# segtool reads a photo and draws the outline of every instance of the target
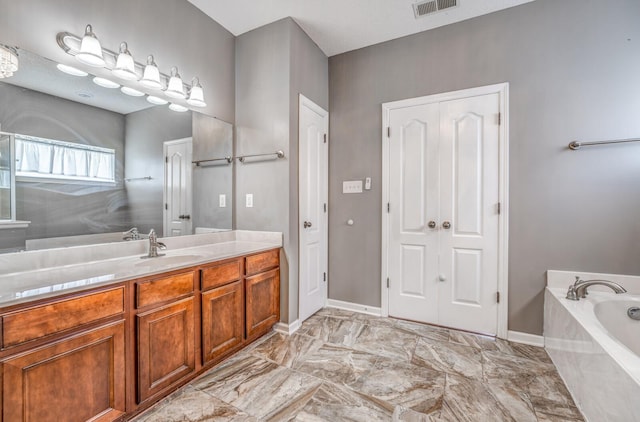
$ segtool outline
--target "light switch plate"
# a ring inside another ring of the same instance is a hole
[[[246,194],[246,204],[245,204],[247,208],[253,207],[253,194]]]
[[[219,207],[226,207],[226,195],[224,194],[220,194],[219,197]]]
[[[352,193],[361,193],[363,192],[362,185],[362,180],[355,180],[353,181],[343,181],[343,193],[351,194]]]

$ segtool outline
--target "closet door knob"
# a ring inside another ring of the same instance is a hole
[[[444,223],[443,221],[442,227],[445,229],[449,229],[451,227],[451,223],[449,221],[445,221]]]
[[[308,228],[312,226],[312,223],[307,221],[306,220],[303,224],[304,229],[305,228]]]
[[[434,221],[429,221],[428,223],[428,227],[432,229],[436,228],[436,222]]]

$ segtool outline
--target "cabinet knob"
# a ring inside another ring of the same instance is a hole
[[[445,229],[450,229],[451,225],[452,224],[448,221],[444,221],[446,222],[443,222],[442,227]]]
[[[436,222],[434,221],[429,221],[428,223],[428,227],[432,229],[436,228]]]

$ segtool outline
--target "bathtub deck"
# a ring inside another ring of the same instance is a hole
[[[298,420],[409,421],[583,421],[581,415],[544,349],[425,325],[325,308],[306,321],[298,332],[290,336],[274,332],[222,363],[137,418],[136,422],[197,420],[216,421]]]

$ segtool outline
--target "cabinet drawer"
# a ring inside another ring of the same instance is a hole
[[[193,292],[193,272],[189,272],[168,277],[139,282],[135,283],[136,304],[136,308],[142,308],[150,305],[157,304],[186,295]]]
[[[251,275],[259,273],[278,266],[279,264],[279,249],[275,249],[270,251],[246,257],[245,267],[246,275]]]
[[[238,260],[208,267],[202,269],[201,284],[201,288],[203,291],[223,285],[240,279],[241,275],[241,261],[239,258]]]
[[[73,328],[124,312],[124,286],[114,289],[40,306],[2,316],[3,334],[3,347],[7,347]]]

